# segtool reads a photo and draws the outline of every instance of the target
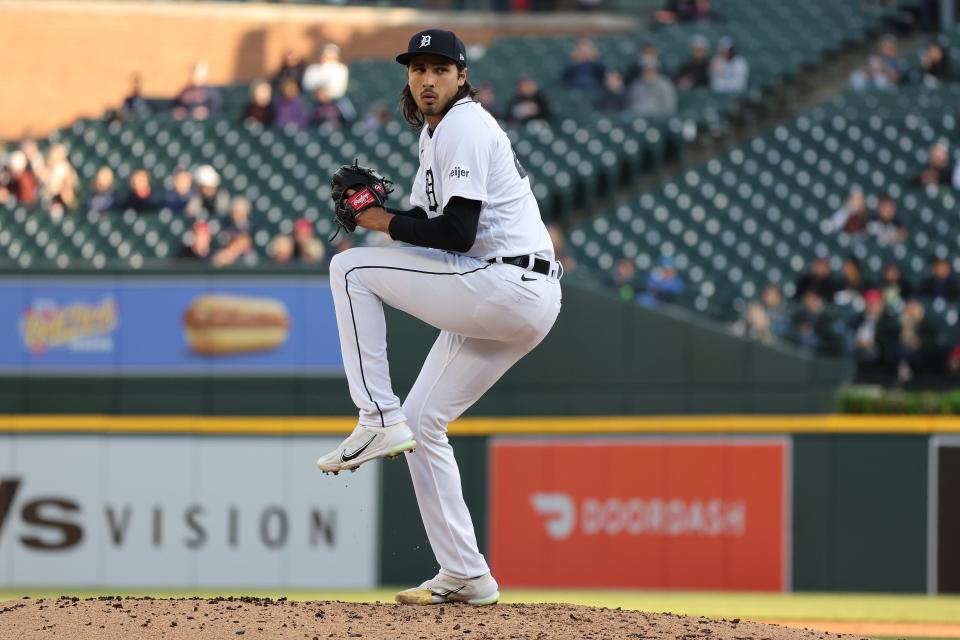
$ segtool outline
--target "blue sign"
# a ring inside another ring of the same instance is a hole
[[[320,279],[272,278],[104,278],[94,279],[67,279],[5,278],[0,281],[0,372],[51,373],[87,372],[161,374],[165,373],[218,374],[300,373],[343,374],[334,307],[328,281]]]

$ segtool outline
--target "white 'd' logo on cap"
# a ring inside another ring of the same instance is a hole
[[[421,39],[420,48],[422,48],[426,46],[429,46],[431,41],[431,36],[429,35],[424,35]]]

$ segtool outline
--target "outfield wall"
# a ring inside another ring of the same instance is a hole
[[[0,414],[55,413],[330,416],[354,414],[343,374],[330,289],[326,277],[300,270],[256,274],[169,269],[160,272],[128,274],[6,274],[0,282]],[[553,330],[540,346],[515,366],[470,410],[473,415],[565,415],[802,413],[827,412],[836,408],[835,389],[847,376],[849,365],[845,360],[816,358],[802,352],[739,338],[679,310],[648,309],[564,280],[562,311]],[[191,308],[227,297],[276,310],[277,322],[263,327],[263,348],[245,351],[225,348],[212,352],[192,339]],[[411,387],[438,331],[410,317],[388,309],[391,380],[401,398]]]
[[[463,419],[450,429],[481,546],[505,587],[528,587],[936,592],[958,592],[956,478],[960,473],[960,419],[942,417],[724,416],[716,417],[584,418],[553,420],[513,418]],[[8,588],[76,586],[147,587],[366,587],[414,583],[436,570],[403,462],[369,464],[356,473],[327,477],[314,470],[312,462],[352,426],[347,419],[59,416],[2,416],[0,422],[0,584]]]

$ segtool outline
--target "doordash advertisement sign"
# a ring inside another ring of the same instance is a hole
[[[491,443],[490,550],[495,575],[504,586],[681,589],[778,590],[789,588],[789,440],[785,438],[693,438],[671,439],[637,437],[610,439],[496,439]]]

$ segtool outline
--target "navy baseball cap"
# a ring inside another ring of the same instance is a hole
[[[397,56],[395,61],[406,66],[414,56],[424,54],[431,54],[448,58],[460,67],[466,67],[465,45],[453,32],[439,29],[429,29],[417,33],[410,39],[407,51]]]

